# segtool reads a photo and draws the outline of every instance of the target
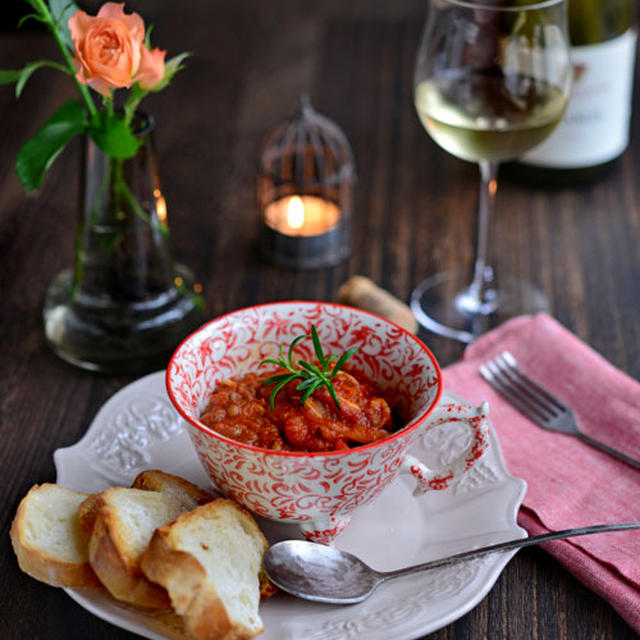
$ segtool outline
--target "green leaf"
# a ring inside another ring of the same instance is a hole
[[[281,366],[281,362],[272,358],[267,358],[262,361],[259,365],[259,367],[261,367],[266,364],[273,364],[277,366]]]
[[[305,392],[301,398],[300,403],[305,404],[310,395],[314,393],[319,386],[323,385],[323,380],[316,380]]]
[[[19,98],[28,80],[35,71],[45,65],[43,61],[29,64],[24,67],[20,76],[16,84],[15,93],[17,98]]]
[[[323,364],[323,370],[322,368],[323,373],[327,373],[330,364],[332,360],[338,358],[337,354],[332,354],[328,356]]]
[[[71,100],[58,109],[55,113],[19,151],[16,160],[15,168],[18,175],[27,192],[34,191],[41,186],[45,173],[58,155],[72,138],[85,130],[86,126],[85,112],[78,102]]]
[[[300,360],[300,365],[311,372],[315,374],[322,379],[323,375],[323,374],[318,367],[305,361]]]
[[[335,376],[345,363],[352,355],[358,351],[358,346],[351,348],[346,352],[342,355],[331,372],[330,377],[333,380]]]
[[[65,45],[73,52],[74,48],[70,30],[68,26],[68,20],[79,8],[75,2],[68,0],[49,0],[50,11],[57,29]]]
[[[19,21],[17,25],[18,28],[22,27],[22,26],[27,20],[32,19],[46,24],[46,20],[39,14],[35,13],[28,13],[30,14],[23,15],[21,19]]]
[[[15,92],[16,94],[16,98],[19,98],[27,82],[35,71],[43,67],[53,68],[63,72],[66,74],[70,74],[69,70],[61,64],[52,61],[44,60],[32,62],[26,65],[20,72],[19,78],[17,79]]]
[[[62,65],[53,61],[45,60],[39,60],[27,64],[24,68],[17,70],[6,70],[0,71],[0,85],[16,83],[16,98],[19,98],[27,82],[33,73],[38,69],[44,67],[50,67],[68,74],[70,73],[68,69]]]
[[[0,70],[0,85],[11,84],[18,81],[20,77],[24,70]]]
[[[273,411],[275,408],[275,398],[278,393],[284,386],[297,377],[296,374],[291,374],[287,379],[283,380],[278,384],[274,388],[270,396],[270,406]]]
[[[301,391],[305,390],[306,389],[311,385],[316,383],[317,382],[317,378],[310,377],[305,380],[304,380],[299,384],[296,386],[296,390]]]
[[[340,410],[341,412],[341,406],[334,388],[332,384],[328,384],[327,386],[330,394],[332,397],[339,411]]]
[[[151,49],[151,34],[154,28],[154,24],[150,24],[147,28],[144,40],[144,45],[145,45],[147,49]]]
[[[125,159],[133,157],[137,152],[141,143],[133,134],[128,126],[120,116],[103,111],[100,116],[99,125],[91,127],[89,131],[92,138],[99,148],[109,156],[113,158]]]
[[[303,334],[294,339],[289,348],[288,353],[288,359],[289,365],[292,370],[295,369],[295,366],[292,359],[293,352],[296,345],[302,340],[307,338],[308,336]]]
[[[268,385],[281,382],[284,380],[290,381],[294,375],[296,378],[298,374],[292,373],[288,374],[280,374],[272,376],[264,380],[263,383],[264,385]]]
[[[188,52],[183,52],[165,62],[165,69],[163,78],[149,91],[155,92],[159,92],[168,86],[176,73],[185,66],[181,63],[192,54]]]
[[[311,325],[311,335],[316,355],[320,363],[324,369],[325,360],[322,348],[317,331],[315,325]]]

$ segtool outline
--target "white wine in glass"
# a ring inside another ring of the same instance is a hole
[[[487,0],[474,2],[458,0],[431,0],[429,14],[417,58],[414,82],[414,99],[418,116],[429,134],[439,146],[458,158],[479,163],[481,182],[476,259],[471,280],[461,271],[436,274],[419,285],[412,295],[411,305],[418,322],[435,333],[466,342],[510,317],[546,309],[545,296],[532,285],[512,278],[499,283],[494,270],[488,265],[489,229],[497,188],[498,162],[515,159],[540,143],[552,132],[564,113],[571,86],[572,73],[569,55],[566,19],[566,0]]]

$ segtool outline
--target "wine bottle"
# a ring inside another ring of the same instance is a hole
[[[569,19],[574,71],[574,85],[565,116],[551,136],[520,159],[517,169],[520,178],[537,182],[562,184],[593,179],[604,173],[628,146],[635,55],[637,34],[633,25],[635,0],[569,0]]]

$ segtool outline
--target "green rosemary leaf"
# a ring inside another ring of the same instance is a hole
[[[265,364],[273,364],[278,366],[282,366],[281,362],[272,358],[268,358],[266,359],[262,360],[258,367],[262,367]]]
[[[305,404],[310,395],[319,387],[324,384],[322,380],[316,380],[305,392],[302,397],[300,401],[301,404]]]
[[[284,386],[297,377],[296,374],[290,374],[287,378],[283,380],[274,387],[270,396],[270,406],[271,410],[275,410],[275,398],[278,393]]]
[[[284,380],[290,381],[293,378],[294,379],[298,377],[297,373],[289,373],[285,374],[280,374],[272,376],[264,380],[262,384],[267,385],[278,383]]]
[[[288,360],[291,371],[295,369],[295,366],[292,359],[293,351],[296,345],[302,340],[310,336],[304,334],[294,339],[289,348],[288,355]]]
[[[332,384],[329,384],[328,387],[329,392],[331,395],[339,411],[340,410],[341,412],[341,407],[336,393],[334,388]]]
[[[337,354],[332,354],[327,357],[323,366],[323,373],[327,373],[331,362],[333,359],[338,358]]]
[[[329,377],[333,380],[338,372],[349,358],[358,351],[358,346],[350,348],[347,352],[346,351],[338,361],[334,367]]]
[[[315,365],[301,360],[300,365],[306,369],[316,374],[318,377],[323,378],[324,376],[321,370]]]
[[[319,361],[323,366],[325,364],[325,360],[322,348],[317,331],[314,324],[311,327],[311,335],[316,355]]]
[[[300,384],[296,386],[296,390],[301,391],[305,390],[306,389],[317,381],[317,378],[311,377],[309,377],[301,382]]]

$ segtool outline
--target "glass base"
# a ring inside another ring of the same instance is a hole
[[[422,282],[412,293],[410,305],[416,319],[426,329],[441,336],[467,343],[512,317],[544,311],[549,311],[548,301],[542,292],[530,283],[515,279],[502,280],[498,288],[486,290],[483,299],[478,302],[469,294],[469,274],[463,271],[452,271],[438,274]]]
[[[182,278],[181,285],[141,303],[108,302],[84,300],[80,302],[72,296],[72,269],[66,269],[56,276],[46,292],[43,314],[46,339],[59,357],[83,369],[114,374],[137,374],[166,367],[172,352],[182,340],[202,323],[202,306],[200,298],[194,291],[194,277],[186,267],[176,264],[176,278]]]

